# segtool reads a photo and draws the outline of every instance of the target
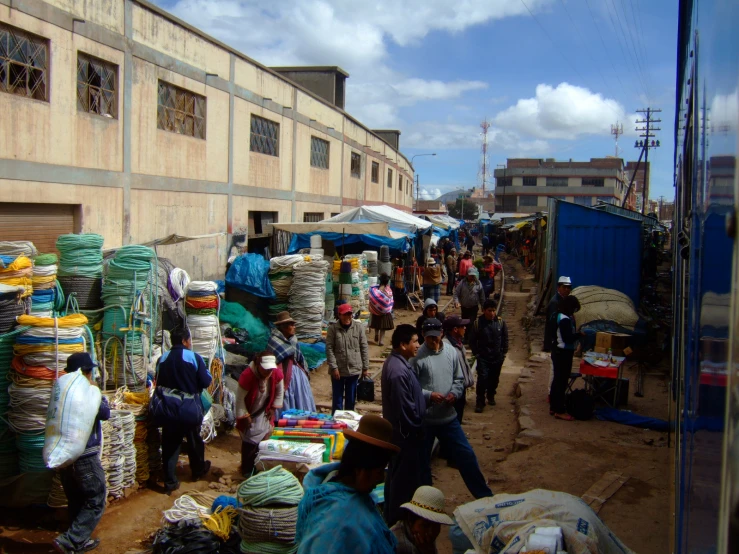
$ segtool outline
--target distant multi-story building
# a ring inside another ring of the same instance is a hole
[[[637,161],[628,161],[625,167],[625,180],[627,189],[633,175],[634,179],[629,200],[626,207],[641,212],[642,208],[643,198],[642,198],[644,189],[650,169],[650,163],[640,162],[637,170]]]
[[[495,189],[496,211],[532,213],[546,210],[548,198],[553,197],[586,206],[595,206],[599,201],[622,205],[628,183],[624,183],[624,167],[623,160],[619,158],[592,158],[589,162],[557,161],[551,158],[543,159],[520,158],[507,160],[506,168],[495,170],[496,185]]]

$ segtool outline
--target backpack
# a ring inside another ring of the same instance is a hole
[[[594,401],[592,396],[584,389],[577,389],[565,395],[565,404],[567,412],[577,420],[588,420],[592,418],[594,411]]]

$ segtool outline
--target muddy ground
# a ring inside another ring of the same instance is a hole
[[[516,282],[507,282],[502,315],[509,324],[511,347],[503,370],[495,408],[487,407],[482,414],[474,414],[474,392],[470,389],[463,425],[492,490],[496,493],[518,493],[537,488],[564,491],[579,497],[608,471],[621,471],[629,479],[604,505],[599,515],[615,534],[635,552],[652,553],[667,551],[671,515],[669,508],[669,451],[666,434],[637,429],[594,419],[586,422],[565,422],[550,418],[546,401],[549,378],[548,358],[537,354],[541,345],[541,320],[527,318],[532,279],[515,260],[506,264],[507,275],[516,277]],[[221,434],[207,446],[207,457],[213,461],[213,469],[206,479],[190,483],[186,457],[181,458],[179,472],[183,487],[171,497],[147,488],[134,492],[128,498],[110,503],[95,534],[102,542],[97,552],[104,554],[132,554],[144,549],[149,538],[161,525],[162,511],[170,507],[177,495],[193,490],[213,492],[220,478],[233,476],[234,482],[238,482],[239,440],[235,432]],[[64,510],[27,509],[0,512],[0,547],[7,553],[52,553],[50,542],[63,527]],[[630,390],[628,410],[665,419],[667,410],[667,368],[662,366],[650,369],[645,381],[645,396],[637,399]],[[450,513],[458,505],[472,500],[458,472],[439,460],[433,460],[434,483],[445,492]],[[311,380],[317,403],[330,405],[330,381],[325,366],[315,371]],[[520,438],[519,416],[523,413],[530,417],[539,436]],[[401,309],[396,312],[396,323],[414,323],[419,313]],[[374,406],[359,402],[358,411],[379,412],[379,376]],[[440,554],[451,553],[451,544],[443,532],[438,542]],[[380,358],[388,350],[370,343],[370,357]],[[450,298],[443,295],[439,305],[444,306]],[[626,370],[626,377],[634,377],[632,370]],[[380,363],[373,363],[373,371],[379,369]]]

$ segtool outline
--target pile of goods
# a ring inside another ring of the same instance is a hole
[[[31,309],[31,314],[40,317],[53,317],[56,308],[61,307],[57,305],[61,299],[61,295],[58,290],[57,283],[58,260],[56,254],[42,254],[34,257],[32,279],[33,289]]]
[[[287,255],[270,259],[270,269],[268,275],[269,280],[275,292],[275,297],[269,307],[269,315],[270,321],[273,321],[279,313],[288,310],[289,296],[293,281],[293,270],[296,265],[304,261],[303,255]]]
[[[301,444],[309,443],[324,446],[323,450],[311,449],[300,452],[289,452],[295,447],[291,445],[283,445],[273,442],[263,448],[260,443],[259,460],[283,459],[288,462],[288,458],[275,458],[275,452],[283,452],[291,455],[310,456],[316,457],[320,454],[324,462],[341,459],[345,444],[344,430],[348,428],[348,424],[327,414],[297,410],[288,410],[283,412],[274,429],[269,441],[291,442]],[[303,460],[298,460],[308,463],[316,463]]]
[[[16,326],[16,316],[30,312],[31,298],[33,291],[32,281],[33,265],[31,259],[24,255],[12,255],[0,254],[0,333],[7,332]]]
[[[74,299],[72,303],[81,310],[96,310],[102,306],[101,301],[103,266],[103,258],[102,249],[104,240],[102,236],[97,234],[69,234],[59,236],[56,243],[57,249],[60,253],[57,275],[59,283],[69,303],[69,296]]]
[[[326,279],[329,268],[329,262],[321,260],[298,262],[293,269],[294,278],[289,297],[289,311],[292,318],[296,320],[296,335],[301,339],[321,338],[325,308],[326,284]]]
[[[218,314],[219,308],[219,297],[216,283],[211,281],[192,281],[188,284],[185,294],[185,309],[187,316],[187,324],[192,336],[193,350],[202,356],[208,364],[213,360],[220,345],[220,335]]]

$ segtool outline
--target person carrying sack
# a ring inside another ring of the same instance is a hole
[[[179,488],[180,484],[176,474],[177,463],[183,438],[187,439],[189,460],[193,480],[196,481],[208,473],[212,463],[205,460],[205,446],[200,434],[204,413],[201,394],[211,383],[212,377],[201,356],[192,351],[192,339],[188,327],[176,328],[171,334],[173,348],[161,356],[158,362],[157,369],[156,389],[150,405],[153,419],[162,426],[162,460],[164,472],[164,488],[167,495]]]

